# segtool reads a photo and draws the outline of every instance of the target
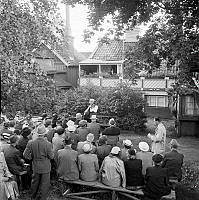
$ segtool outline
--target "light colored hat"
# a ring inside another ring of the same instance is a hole
[[[87,122],[86,120],[82,120],[79,122],[79,126],[84,126],[88,123]]]
[[[70,119],[67,123],[68,129],[67,127],[68,131],[70,131],[74,132],[76,130],[75,123],[71,120]]]
[[[123,143],[125,146],[132,146],[132,142],[131,141],[127,139],[128,140],[124,140]]]
[[[76,116],[76,118],[81,118],[82,117],[81,113],[77,113]]]
[[[172,139],[170,142],[171,147],[176,148],[180,145],[179,144],[176,139]]]
[[[92,145],[88,143],[87,143],[83,145],[82,149],[86,154],[86,152],[90,152],[92,149]]]
[[[119,147],[116,146],[114,146],[111,151],[110,153],[113,154],[117,155],[117,153],[118,155],[121,150]]]
[[[140,150],[145,152],[149,151],[149,145],[145,142],[140,142],[139,144],[139,148]]]
[[[93,142],[94,138],[94,134],[90,133],[89,133],[86,138],[88,140],[86,141]]]
[[[27,128],[25,127],[29,127],[29,126],[26,122],[24,125],[23,123],[22,129]]]
[[[109,125],[115,125],[116,123],[114,119],[112,117],[109,121]]]
[[[47,132],[47,130],[44,125],[39,125],[37,128],[37,132],[36,130],[37,134],[38,135],[45,135]]]
[[[90,119],[92,120],[93,119],[97,119],[96,115],[92,115]]]

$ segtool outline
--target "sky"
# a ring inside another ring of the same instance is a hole
[[[97,39],[103,36],[103,32],[96,33],[95,36],[92,37],[91,43],[87,43],[83,42],[83,31],[88,28],[89,23],[88,22],[87,18],[88,14],[88,9],[86,6],[82,5],[76,5],[74,8],[70,7],[70,23],[71,27],[72,35],[74,38],[74,47],[80,52],[92,52],[95,48],[97,45]],[[65,19],[65,6],[64,4],[60,4],[60,12],[63,19],[64,21]],[[111,25],[106,23],[105,23],[103,27],[106,30],[111,27]],[[146,29],[144,26],[140,26],[143,31],[141,31],[141,35],[143,34]]]
[[[88,16],[87,11],[88,11],[87,7],[86,7],[82,5],[78,5],[74,7],[75,8],[70,7],[70,23],[71,27],[72,35],[74,38],[74,47],[80,52],[92,52],[95,48],[97,44],[97,41],[98,35],[94,36],[94,37],[91,42],[92,43],[87,43],[83,42],[83,33],[84,29],[87,29],[88,25],[87,14]],[[65,19],[65,7],[62,3],[62,5],[60,8],[61,15],[64,21]]]

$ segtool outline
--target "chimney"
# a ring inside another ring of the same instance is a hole
[[[65,25],[64,40],[68,43],[73,47],[74,39],[74,37],[72,35],[70,23],[70,9],[69,5],[65,4],[65,8],[66,16]]]

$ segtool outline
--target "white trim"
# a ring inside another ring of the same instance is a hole
[[[115,65],[119,64],[123,64],[125,60],[121,60],[111,61],[101,60],[91,59],[87,59],[85,60],[84,60],[80,62],[79,63],[79,64],[84,65],[90,65],[105,64],[111,64]]]

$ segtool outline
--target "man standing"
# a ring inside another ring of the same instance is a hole
[[[155,130],[155,135],[151,135],[150,133],[146,136],[148,137],[152,140],[152,144],[151,151],[155,154],[164,154],[165,150],[166,138],[166,129],[164,125],[162,123],[159,117],[155,118],[154,117],[155,125],[158,127]]]
[[[37,199],[46,200],[48,191],[50,184],[50,177],[51,165],[50,160],[54,157],[52,149],[51,143],[47,141],[44,137],[47,131],[44,125],[40,125],[36,130],[38,137],[34,140],[29,141],[23,154],[26,159],[32,160],[33,174],[31,190],[32,194],[32,199]]]

